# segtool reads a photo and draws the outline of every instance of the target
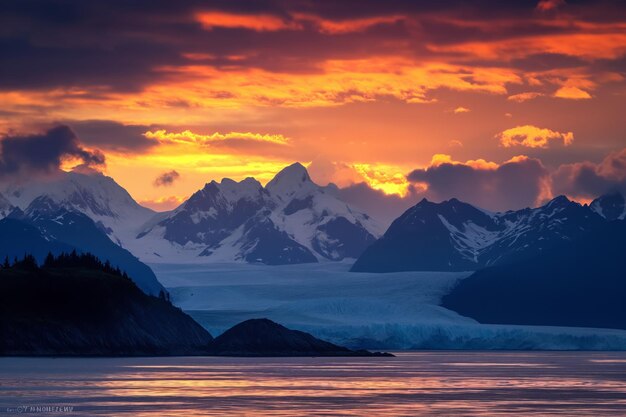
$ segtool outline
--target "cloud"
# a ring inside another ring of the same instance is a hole
[[[385,228],[405,211],[418,202],[421,195],[414,187],[409,185],[407,194],[403,197],[396,194],[387,194],[380,190],[372,189],[366,182],[360,182],[340,188],[333,188],[329,187],[330,191],[347,203],[367,213],[379,222]]]
[[[333,183],[340,187],[344,187],[363,181],[363,177],[348,163],[338,162],[331,161],[323,158],[316,158],[307,166],[307,170],[315,183],[322,185]]]
[[[139,204],[152,209],[158,212],[168,211],[176,208],[184,202],[188,198],[177,196],[167,196],[154,199],[146,199],[139,201]]]
[[[220,12],[200,12],[195,16],[205,29],[211,30],[216,27],[229,28],[242,28],[260,32],[269,31],[275,31],[291,29],[301,29],[301,26],[296,22],[290,22],[279,17],[265,14],[240,14]]]
[[[471,111],[469,108],[463,107],[460,107],[462,106],[456,108],[452,111],[456,114],[467,113]]]
[[[179,133],[169,132],[165,130],[157,130],[155,131],[148,131],[143,134],[147,138],[156,140],[162,143],[195,144],[209,145],[221,142],[232,141],[245,141],[260,142],[284,146],[290,144],[290,139],[280,134],[263,134],[247,132],[237,132],[221,133],[217,132],[207,135],[197,134],[188,130]]]
[[[552,11],[561,7],[566,4],[565,0],[540,0],[535,9],[541,12],[547,12]]]
[[[363,182],[367,184],[371,189],[390,195],[395,195],[403,197],[410,193],[411,186],[407,181],[402,169],[396,166],[381,164],[353,163],[334,162],[326,160],[322,158],[316,158],[307,168],[312,178],[319,184],[327,184],[332,183],[341,187],[346,187]]]
[[[162,173],[162,174],[157,177],[154,181],[154,185],[158,187],[161,186],[169,186],[173,185],[174,182],[180,178],[180,174],[177,171],[173,170],[171,171]]]
[[[356,163],[352,165],[365,181],[372,189],[384,192],[386,194],[395,194],[403,197],[411,192],[411,188],[404,174],[397,167],[381,164]]]
[[[522,92],[524,93],[520,93],[512,95],[507,98],[508,100],[513,101],[520,103],[526,101],[531,100],[538,97],[542,96],[545,94],[538,92]]]
[[[446,200],[454,197],[490,210],[504,210],[535,205],[550,197],[549,178],[549,173],[542,163],[537,159],[520,156],[513,158],[501,164],[479,160],[464,162],[453,161],[448,155],[440,155],[433,158],[433,162],[430,167],[413,170],[406,178],[416,185],[422,185],[426,187],[425,196],[436,201]]]
[[[533,148],[547,148],[550,141],[562,141],[564,146],[568,146],[573,142],[574,138],[573,132],[561,132],[555,131],[545,128],[541,128],[531,125],[524,125],[508,129],[496,135],[499,140],[501,145],[505,147],[522,146]]]
[[[8,135],[2,138],[0,142],[2,150],[0,162],[0,176],[4,176],[16,174],[39,174],[51,173],[61,169],[63,162],[73,161],[75,165],[80,165],[81,169],[102,167],[105,163],[105,156],[99,151],[86,150],[79,142],[78,138],[68,126],[60,125],[41,133],[22,135]]]
[[[117,152],[144,152],[157,145],[157,141],[148,138],[143,134],[151,127],[144,125],[123,124],[115,121],[107,120],[85,120],[83,121],[69,121],[67,122],[80,138],[82,143],[102,149]]]
[[[593,97],[589,93],[577,87],[571,86],[563,86],[554,93],[554,97],[568,99],[580,100],[583,99],[590,99]]]
[[[552,176],[552,180],[554,192],[558,194],[564,194],[573,198],[592,199],[603,194],[614,191],[619,191],[626,194],[626,148],[619,151],[612,152],[608,155],[598,164],[590,162],[582,162],[562,165],[556,170]]]

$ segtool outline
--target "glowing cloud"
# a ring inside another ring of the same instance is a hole
[[[563,86],[555,92],[554,96],[559,98],[579,100],[584,99],[590,99],[593,97],[589,93],[577,87],[569,86]]]
[[[531,100],[544,95],[543,93],[537,92],[522,92],[524,93],[520,93],[512,95],[507,98],[507,100],[514,101],[520,103],[526,101]]]
[[[533,148],[547,148],[550,141],[555,140],[562,141],[565,146],[569,145],[573,142],[574,138],[573,132],[561,132],[555,131],[545,128],[541,128],[531,125],[524,125],[508,129],[496,135],[503,147],[523,146]]]
[[[156,211],[164,211],[171,210],[177,207],[185,201],[187,197],[173,196],[167,196],[154,199],[147,199],[139,201],[140,204],[146,207],[148,207]]]
[[[365,179],[365,181],[372,189],[381,191],[388,195],[396,194],[402,197],[406,196],[409,191],[409,183],[403,173],[397,171],[397,167],[393,167],[381,165],[363,164],[353,164],[354,169]]]
[[[197,144],[209,144],[212,142],[235,140],[241,140],[263,142],[280,145],[289,145],[289,139],[280,134],[263,134],[247,132],[237,132],[221,133],[217,132],[209,135],[196,134],[188,130],[179,133],[169,132],[165,130],[157,130],[155,131],[149,131],[144,133],[145,137],[156,140],[162,143]]]
[[[196,19],[202,24],[204,28],[210,30],[216,27],[229,28],[242,28],[261,32],[264,31],[275,31],[289,29],[298,29],[299,25],[295,23],[285,21],[275,16],[269,15],[251,15],[237,14],[222,12],[201,12],[196,15]]]
[[[469,108],[463,107],[460,107],[462,106],[456,108],[452,111],[456,114],[467,113],[471,111]]]

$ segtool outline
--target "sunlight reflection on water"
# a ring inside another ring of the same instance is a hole
[[[0,414],[12,414],[17,406],[46,405],[56,406],[71,405],[75,407],[71,415],[131,415],[135,416],[180,415],[191,416],[226,415],[285,416],[374,415],[385,416],[408,415],[474,415],[493,416],[514,414],[539,416],[556,415],[626,415],[626,352],[402,352],[395,358],[153,358],[62,358],[54,359],[0,358]]]

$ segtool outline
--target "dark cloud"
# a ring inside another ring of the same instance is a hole
[[[626,149],[621,150],[611,153],[601,162],[597,164],[589,162],[584,162],[569,164],[564,164],[557,169],[552,176],[553,189],[556,194],[564,194],[576,198],[592,199],[603,194],[615,191],[619,191],[626,194]]]
[[[87,150],[81,146],[76,135],[68,126],[61,125],[52,128],[43,133],[19,136],[5,136],[0,142],[2,149],[0,164],[0,175],[4,176],[22,173],[26,174],[49,173],[58,170],[65,158],[74,158],[82,161],[82,168],[102,166],[105,162],[105,157],[101,152]]]
[[[361,1],[323,2],[276,0],[255,1],[147,0],[128,1],[40,0],[7,0],[0,3],[0,49],[3,55],[0,70],[0,89],[31,89],[65,87],[90,87],[92,94],[135,91],[172,75],[167,69],[199,62],[189,59],[190,54],[206,56],[200,62],[227,71],[242,68],[261,68],[272,71],[309,72],[319,71],[319,61],[330,59],[366,58],[373,55],[410,54],[424,58],[434,54],[424,45],[479,41],[493,41],[522,36],[563,33],[579,30],[573,25],[556,25],[531,21],[537,1],[496,2],[485,0],[470,3],[462,1]],[[313,16],[313,20],[298,21],[298,30],[287,24],[284,30],[256,31],[239,27],[216,27],[206,31],[193,17],[199,11],[245,14],[253,16],[272,16],[290,23],[300,15]],[[593,2],[581,1],[564,6],[571,18],[582,17],[598,20],[619,21],[626,16],[624,2],[602,2],[602,7],[595,7]],[[356,32],[324,33],[313,23],[316,18],[339,23],[352,19],[378,18],[387,16],[403,16],[403,21],[383,21]],[[519,62],[519,66],[531,68],[573,66],[577,60],[555,55],[530,57]],[[488,20],[508,18],[509,25],[492,25]],[[485,23],[470,25],[455,23],[460,19]]]
[[[174,182],[180,178],[180,174],[177,171],[173,170],[168,172],[163,173],[157,177],[154,181],[154,185],[158,187],[159,186],[169,186],[173,185]]]
[[[146,138],[143,134],[153,128],[153,126],[141,125],[126,125],[114,121],[104,120],[88,120],[84,121],[72,121],[68,122],[81,139],[82,143],[102,149],[120,152],[139,152],[144,151],[154,146],[159,145],[157,141]]]
[[[416,204],[422,196],[417,193],[413,187],[409,188],[409,193],[406,197],[401,197],[397,195],[388,195],[378,190],[374,190],[365,183],[361,182],[341,188],[331,185],[327,186],[330,192],[349,204],[369,214],[386,228],[399,216],[410,207]]]
[[[457,163],[444,163],[412,171],[408,176],[408,181],[425,184],[428,188],[426,196],[436,201],[446,200],[454,197],[490,210],[498,210],[517,209],[530,206],[534,206],[545,197],[549,197],[549,172],[538,159],[519,157],[500,165],[496,169]]]

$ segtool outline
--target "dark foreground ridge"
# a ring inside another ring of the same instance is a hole
[[[250,319],[234,326],[215,339],[212,345],[213,354],[227,356],[394,356],[387,353],[373,353],[364,350],[354,351],[316,338],[305,332],[289,329],[268,319]]]
[[[0,356],[176,356],[199,355],[242,356],[382,356],[386,354],[350,350],[318,339],[306,333],[288,329],[267,319],[248,320],[232,328],[214,340],[210,334],[189,316],[169,302],[164,293],[159,297],[147,295],[123,272],[107,263],[102,263],[93,255],[72,253],[55,256],[49,255],[40,268],[33,256],[27,255],[24,259],[11,262],[7,259],[0,267]]]
[[[33,257],[29,256],[11,266],[5,265],[0,271],[0,355],[92,355],[96,356],[185,355],[201,353],[212,340],[211,335],[185,313],[171,304],[163,297],[150,296],[141,291],[136,284],[119,271],[86,254],[78,255],[72,254],[48,259],[42,267],[38,267]]]

